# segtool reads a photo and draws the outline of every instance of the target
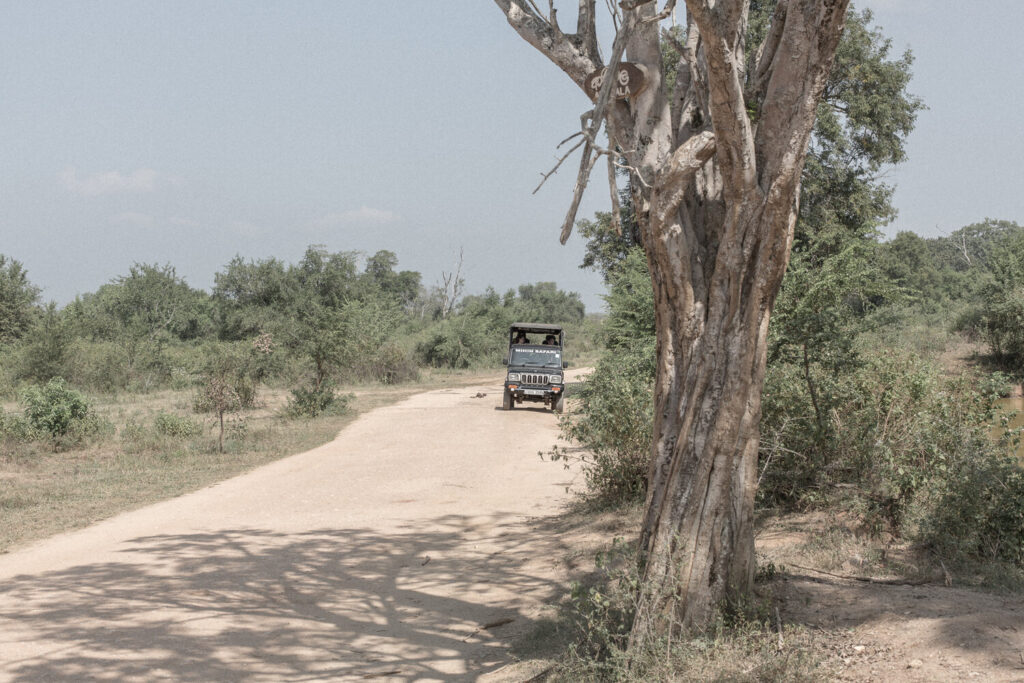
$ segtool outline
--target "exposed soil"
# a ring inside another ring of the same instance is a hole
[[[958,586],[958,577],[940,568],[923,567],[915,573],[905,549],[893,544],[889,549],[891,561],[905,571],[886,575],[883,563],[865,557],[877,541],[863,545],[822,542],[830,529],[847,528],[844,520],[818,515],[796,515],[767,522],[758,537],[758,551],[764,561],[777,563],[781,573],[769,586],[779,602],[781,622],[811,628],[828,679],[858,681],[1024,681],[1024,596],[990,593]]]
[[[576,474],[537,456],[558,440],[555,416],[536,407],[502,412],[499,381],[429,392],[363,415],[329,444],[216,485],[0,556],[0,680],[395,680],[525,680],[546,666],[543,662],[516,663],[511,647],[551,615],[571,580],[593,569],[592,549],[623,529],[603,517],[587,522],[564,514]],[[848,680],[1024,680],[1024,599],[946,586],[941,575],[925,586],[890,585],[857,581],[859,558],[829,563],[803,550],[822,528],[822,520],[769,521],[759,536],[759,552],[783,568],[771,585],[780,600],[783,630],[800,624],[813,630],[824,651],[825,678]]]
[[[570,571],[564,561],[573,537],[561,515],[574,473],[537,456],[557,442],[556,416],[537,407],[501,412],[501,383],[489,384],[427,392],[361,416],[330,443],[210,487],[0,556],[0,680],[352,680],[472,680],[510,663],[509,646],[563,593]]]

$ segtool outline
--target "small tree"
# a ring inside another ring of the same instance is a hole
[[[31,326],[34,319],[39,298],[40,290],[29,282],[26,271],[20,262],[0,253],[0,343],[20,338]]]
[[[219,426],[218,451],[223,453],[224,419],[225,413],[232,412],[240,407],[239,395],[232,383],[229,374],[225,372],[211,371],[205,375],[199,390],[197,405],[203,409],[211,411],[217,415]]]

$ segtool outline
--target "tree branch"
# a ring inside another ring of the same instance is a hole
[[[596,52],[596,33],[582,36],[566,36],[526,3],[527,0],[495,0],[510,25],[523,39],[542,53],[564,72],[582,89],[587,75],[596,69],[601,63],[594,59]],[[575,45],[573,39],[582,40],[581,46]],[[588,19],[588,32],[593,22]]]
[[[677,210],[688,186],[696,172],[716,153],[716,137],[711,131],[705,131],[690,138],[674,152],[666,170],[657,183],[663,199],[658,203],[657,220],[663,223],[671,214]]]
[[[771,73],[776,54],[783,35],[786,14],[789,4],[789,0],[779,0],[772,17],[768,33],[758,50],[754,74],[750,80],[751,86],[747,94],[747,101],[751,103],[760,104]]]
[[[548,173],[544,174],[540,183],[531,194],[536,194],[547,180],[554,174],[555,174],[564,161],[577,149],[588,141],[584,139],[579,141],[562,156],[558,159],[556,164]],[[575,135],[580,135],[579,133]]]
[[[741,30],[745,14],[746,0],[718,0],[713,11],[706,0],[686,0],[687,9],[702,35],[705,55],[708,62],[708,85],[710,92],[709,104],[714,132],[723,153],[718,156],[723,175],[724,189],[727,194],[734,196],[753,186],[756,181],[757,173],[753,132],[746,111],[742,80],[743,66],[737,62],[741,52],[737,43],[742,39]]]
[[[782,32],[767,78],[757,137],[757,148],[761,157],[758,173],[763,183],[791,185],[799,182],[799,161],[805,153],[812,128],[818,100],[825,86],[843,28],[848,0],[788,0]],[[776,14],[773,23],[781,18]],[[779,210],[789,210],[784,205]]]
[[[606,157],[608,162],[607,166],[610,197],[612,206],[611,217],[612,226],[615,230],[617,235],[622,236],[621,210],[617,186],[615,171],[616,166],[614,158],[611,154]]]
[[[596,0],[579,0],[578,7],[578,15],[576,35],[585,54],[595,63],[601,63],[600,50],[597,38],[596,21]]]
[[[588,141],[584,149],[571,204],[561,229],[560,238],[560,243],[564,245],[570,236],[583,195],[593,168],[601,153],[594,155],[592,147]]]

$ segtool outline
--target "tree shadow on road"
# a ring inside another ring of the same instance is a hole
[[[564,589],[537,558],[550,562],[565,555],[557,518],[523,523],[522,517],[498,515],[488,519],[451,515],[411,525],[385,535],[369,529],[328,529],[292,534],[253,529],[136,538],[123,544],[124,562],[83,563],[69,569],[13,578],[0,588],[0,630],[7,645],[23,643],[24,658],[0,662],[0,673],[16,681],[167,678],[186,681],[354,679],[443,680],[472,679],[505,663],[512,638],[532,627],[524,607],[555,599]]]

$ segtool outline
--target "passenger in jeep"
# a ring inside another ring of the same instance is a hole
[[[516,344],[528,344],[529,340],[524,332],[519,332],[512,343]]]
[[[554,335],[548,334],[543,342],[543,345],[557,345],[557,341]]]

